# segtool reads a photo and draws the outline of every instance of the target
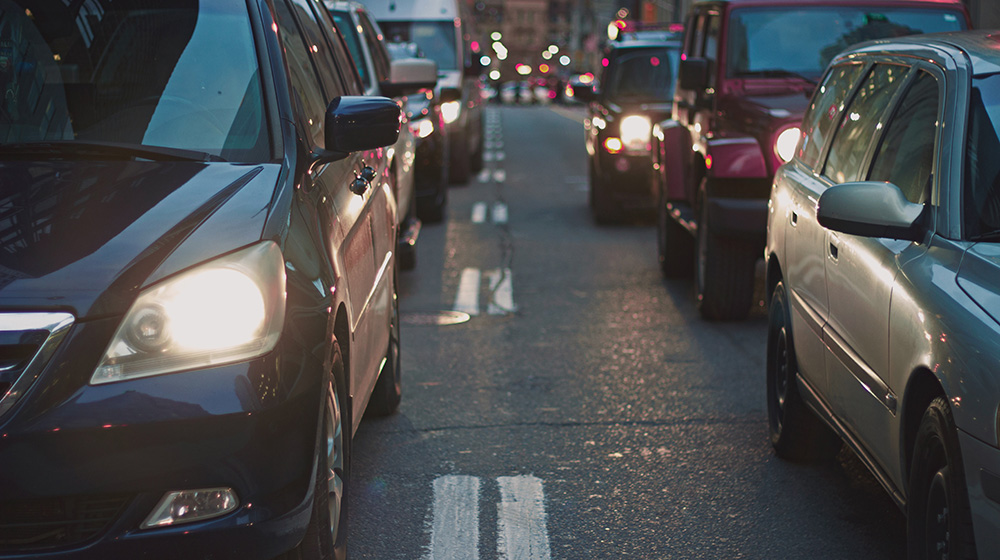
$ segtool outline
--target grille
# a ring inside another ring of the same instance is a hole
[[[125,495],[93,495],[4,502],[0,502],[0,554],[16,552],[21,553],[43,549],[67,547],[83,543],[100,535],[120,514],[132,497]]]
[[[73,316],[65,313],[0,313],[0,419],[9,411],[31,385],[40,373],[74,321]]]

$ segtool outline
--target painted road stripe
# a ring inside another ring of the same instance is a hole
[[[538,477],[528,476],[502,477],[497,478],[501,494],[501,501],[498,507],[498,555],[501,560],[551,560],[551,554],[547,533],[542,482]]]
[[[506,179],[506,174],[505,170],[501,169],[496,169],[493,174],[494,181],[498,183],[504,183]]]
[[[489,271],[487,275],[492,296],[487,305],[487,313],[491,315],[503,315],[515,312],[516,310],[513,298],[512,279],[512,271],[508,268]]]
[[[493,205],[492,210],[492,221],[497,224],[502,224],[507,223],[508,219],[508,208],[506,204],[498,202]]]
[[[479,294],[480,290],[481,274],[479,269],[471,268],[465,268],[461,274],[458,292],[455,300],[454,311],[464,312],[472,316],[479,315]]]
[[[481,183],[485,183],[489,181],[491,177],[491,171],[488,169],[482,169],[479,173],[477,177],[477,181]]]
[[[486,151],[483,155],[483,161],[486,162],[491,162],[495,160],[495,153],[492,151]]]
[[[479,498],[480,478],[471,476],[447,475],[435,479],[433,486],[434,493],[430,560],[479,560]]]
[[[481,223],[485,222],[487,211],[487,206],[486,202],[476,202],[472,208],[472,215],[471,219],[473,223]]]
[[[504,161],[506,157],[506,156],[505,152],[496,152],[494,157],[496,162],[497,161]]]

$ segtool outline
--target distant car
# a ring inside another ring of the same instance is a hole
[[[775,170],[792,156],[806,102],[828,61],[848,46],[866,40],[912,34],[968,29],[969,13],[959,0],[700,0],[692,2],[686,19],[685,42],[671,118],[654,126],[652,191],[657,193],[657,258],[664,277],[694,276],[694,298],[701,317],[707,320],[741,320],[753,309],[757,265],[764,245],[767,199]]]
[[[408,95],[403,108],[408,126],[413,134],[415,145],[414,178],[417,216],[423,221],[429,223],[438,223],[445,219],[448,196],[449,172],[449,146],[448,131],[442,113],[441,99],[430,90],[414,95]],[[415,43],[395,43],[391,42],[386,44],[391,60],[414,58],[423,58],[423,53]]]
[[[408,102],[408,96],[424,97],[426,91],[432,90],[437,80],[437,65],[432,61],[414,57],[391,60],[382,32],[361,3],[355,2],[326,0],[325,4],[344,39],[354,60],[366,94],[392,97],[404,108]],[[399,139],[388,153],[392,186],[398,206],[399,232],[397,243],[397,257],[401,269],[408,270],[416,266],[416,245],[421,227],[417,212],[415,186],[417,141],[419,133],[409,126],[409,117],[404,110]]]
[[[41,559],[308,558],[344,557],[348,495],[352,493],[351,441],[364,413],[391,414],[401,402],[395,206],[385,150],[398,140],[400,108],[389,98],[364,96],[351,59],[327,12],[313,0],[209,0],[197,2],[6,0],[0,16],[0,75],[6,94],[0,116],[0,364],[0,557]]]
[[[797,459],[828,456],[839,447],[838,434],[860,457],[907,516],[908,558],[1000,558],[1000,376],[1000,159],[1000,58],[995,35],[977,31],[881,40],[853,47],[834,58],[812,97],[802,123],[802,135],[789,163],[777,169],[768,205],[766,257],[769,304],[766,393],[771,442],[779,456]]]
[[[651,148],[652,124],[667,118],[670,114],[681,49],[680,35],[672,34],[660,40],[629,40],[612,44],[604,56],[605,66],[598,86],[574,87],[574,98],[588,103],[588,112],[585,121],[585,144],[589,159],[589,205],[594,219],[599,223],[619,222],[629,210],[650,214],[655,208],[655,197],[651,190],[652,171]]]

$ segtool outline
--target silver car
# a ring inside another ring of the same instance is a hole
[[[767,399],[771,441],[779,457],[815,460],[836,452],[843,440],[855,451],[906,514],[909,558],[1000,558],[1000,444],[998,431],[1000,388],[1000,42],[981,31],[876,41],[852,48],[833,59],[811,99],[794,158],[777,172],[770,195],[766,252],[769,317],[767,357]]]

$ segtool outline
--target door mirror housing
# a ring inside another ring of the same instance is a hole
[[[920,241],[923,237],[922,218],[925,206],[908,201],[898,186],[888,182],[864,181],[844,183],[830,187],[820,197],[816,208],[818,222],[826,228],[843,233],[868,237],[881,237],[913,241]]]
[[[681,60],[678,71],[679,88],[687,90],[693,90],[701,92],[707,89],[709,81],[709,67],[708,60],[704,58],[689,58]]]
[[[334,99],[328,107],[325,118],[325,134],[326,152],[343,156],[354,152],[374,149],[391,145],[397,143],[400,126],[400,107],[394,100],[385,97],[371,96],[342,96]]]
[[[391,61],[389,79],[380,83],[380,89],[383,94],[388,97],[411,95],[423,89],[429,89],[434,88],[438,80],[437,64],[432,60],[420,58],[408,58]]]

